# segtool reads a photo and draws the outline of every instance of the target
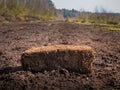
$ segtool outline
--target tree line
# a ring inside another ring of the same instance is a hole
[[[59,10],[59,13],[60,11],[63,16],[65,20],[66,19],[68,21],[72,19],[73,20],[76,22],[85,23],[101,24],[114,24],[115,25],[120,24],[120,14],[118,13],[107,12],[104,8],[101,8],[101,11],[96,8],[95,11],[96,12],[87,12],[83,10],[82,11],[78,11],[73,9],[72,10],[64,9]]]
[[[94,12],[96,13],[86,12],[78,12],[80,13],[76,16],[76,20],[79,22],[84,23],[89,23],[102,24],[111,24],[115,25],[120,24],[120,13],[119,15],[116,13],[110,13],[104,12],[98,13]]]
[[[54,5],[51,0],[0,0],[0,16],[17,18],[21,19],[25,19],[25,17],[35,17],[44,18],[48,18],[52,17],[56,15],[56,10],[54,6]]]

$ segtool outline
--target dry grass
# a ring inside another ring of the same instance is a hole
[[[33,47],[30,49],[25,51],[25,53],[32,54],[30,53],[44,52],[48,52],[60,50],[60,51],[71,50],[77,51],[80,50],[92,50],[92,48],[88,46],[81,46],[67,45],[55,45],[53,46],[45,46],[37,47]]]
[[[39,71],[50,70],[59,69],[57,68],[61,67],[73,72],[88,73],[92,71],[91,66],[92,62],[94,58],[94,56],[92,48],[87,46],[81,46],[65,45],[57,45],[53,46],[49,46],[35,47],[25,51],[25,54],[24,52],[21,58],[21,61],[24,69],[27,70],[35,71],[37,72]]]

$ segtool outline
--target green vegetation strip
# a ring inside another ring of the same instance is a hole
[[[87,23],[75,22],[77,24],[84,25],[88,26],[99,27],[109,30],[120,30],[120,24],[116,25],[109,24],[105,24],[93,23],[85,22]]]

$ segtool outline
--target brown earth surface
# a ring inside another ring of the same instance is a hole
[[[64,22],[43,22],[39,23],[21,23],[11,24],[7,25],[3,24],[0,25],[0,90],[120,90],[120,31],[111,31],[100,28],[93,28],[89,26],[78,25],[76,24]],[[49,71],[45,71],[36,73],[28,71],[24,71],[21,66],[20,59],[23,52],[27,49],[38,46],[56,45],[60,45],[86,45],[90,46],[94,49],[95,53],[95,59],[93,63],[93,72],[90,74],[81,74],[73,72],[70,72],[66,70],[61,68],[61,69]]]

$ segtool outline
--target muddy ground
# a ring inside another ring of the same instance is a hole
[[[1,24],[0,27],[0,90],[120,90],[120,31],[111,31],[100,28],[93,28],[89,26],[83,26],[75,24],[63,22],[42,22],[40,23],[18,23],[7,25]],[[73,72],[69,72],[65,70],[59,70],[47,71],[36,73],[35,73],[28,71],[23,71],[20,61],[21,55],[25,50],[30,48],[31,47],[36,46],[57,45],[59,44],[70,45],[86,45],[90,46],[94,49],[95,53],[95,59],[93,63],[93,72],[90,74],[81,74]]]

